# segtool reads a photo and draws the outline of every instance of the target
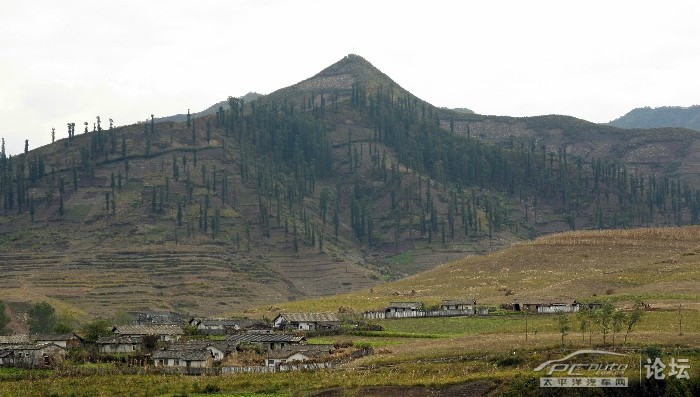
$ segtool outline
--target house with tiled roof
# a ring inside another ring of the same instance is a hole
[[[277,350],[269,351],[267,355],[266,362],[266,366],[274,366],[289,363],[295,363],[318,360],[330,356],[336,348],[332,345],[310,345],[293,345]]]
[[[423,307],[423,303],[419,302],[390,302],[386,308],[384,313],[396,313],[411,312],[415,312],[420,311]]]
[[[135,353],[141,350],[141,337],[137,336],[123,335],[111,335],[109,336],[105,336],[99,337],[96,341],[97,350],[101,353]]]
[[[280,313],[272,320],[273,328],[280,329],[310,331],[336,329],[340,327],[340,321],[336,314],[330,313]]]
[[[155,351],[152,356],[154,366],[159,367],[203,368],[208,368],[212,367],[213,359],[212,355],[208,349],[180,344],[172,344],[164,348]]]
[[[237,335],[232,335],[227,338],[228,343],[235,346],[239,350],[241,346],[248,345],[253,345],[258,346],[268,351],[282,349],[284,346],[306,344],[306,340],[304,337],[285,334],[239,334]]]
[[[63,334],[41,334],[32,336],[33,343],[40,344],[53,343],[64,348],[77,348],[83,345],[83,339],[74,333],[65,333]]]
[[[65,357],[66,353],[66,349],[53,343],[46,343],[44,344],[34,344],[6,345],[0,346],[0,354],[1,364],[7,366],[13,366],[32,367],[36,368],[41,367],[52,367],[61,363]]]

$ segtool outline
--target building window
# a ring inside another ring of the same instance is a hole
[[[179,366],[179,359],[174,359],[174,361],[173,365],[175,366]]]

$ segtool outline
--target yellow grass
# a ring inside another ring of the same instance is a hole
[[[318,299],[278,304],[279,310],[310,310],[337,311],[340,306],[349,306],[358,311],[381,309],[391,301],[421,301],[428,305],[438,304],[442,299],[473,298],[480,304],[497,306],[518,299],[542,300],[563,298],[585,300],[612,300],[622,307],[639,298],[653,306],[662,307],[684,304],[688,308],[700,309],[700,226],[679,228],[659,228],[607,231],[578,231],[548,236],[529,242],[520,243],[489,255],[470,257],[463,260],[442,265],[432,270],[390,283],[353,293]]]

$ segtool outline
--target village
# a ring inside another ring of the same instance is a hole
[[[429,317],[487,316],[507,312],[539,314],[567,313],[578,312],[582,308],[597,309],[601,304],[583,304],[574,300],[517,300],[499,307],[478,304],[474,299],[443,300],[439,306],[427,308],[419,301],[390,302],[385,308],[356,315],[345,310],[334,313],[280,313],[271,319],[252,319],[246,318],[212,319],[187,316],[172,312],[128,312],[132,324],[114,325],[108,334],[91,341],[77,333],[0,336],[0,366],[30,368],[59,368],[73,362],[112,363],[127,372],[183,373],[192,375],[307,370],[327,368],[373,353],[372,347],[353,344],[349,339],[332,343],[308,343],[309,337],[329,335],[351,335],[364,331],[381,332],[382,326],[372,321],[381,320]]]

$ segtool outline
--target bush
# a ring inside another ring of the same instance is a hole
[[[213,393],[217,393],[221,391],[220,387],[217,385],[211,384],[207,384],[202,390],[203,393],[211,394]]]

